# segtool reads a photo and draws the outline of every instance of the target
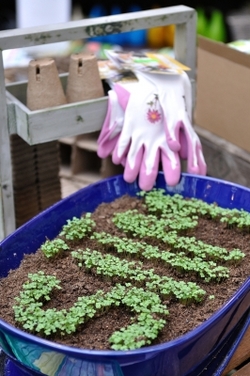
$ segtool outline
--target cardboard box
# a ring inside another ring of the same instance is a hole
[[[233,182],[242,185],[246,187],[250,187],[250,154],[242,149],[204,129],[196,125],[195,128],[197,134],[198,134],[202,144],[204,157],[207,165],[207,175],[220,179]]]
[[[207,130],[246,151],[250,152],[250,56],[244,53],[231,48],[223,43],[217,42],[199,36],[198,40],[197,63],[197,91],[195,115],[195,122],[198,126]]]

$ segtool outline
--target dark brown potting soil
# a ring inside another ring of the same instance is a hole
[[[153,267],[158,274],[171,276],[178,280],[197,282],[207,293],[206,297],[201,304],[191,304],[186,306],[173,299],[165,302],[170,313],[167,324],[153,344],[169,341],[188,332],[205,321],[229,299],[249,276],[250,266],[250,233],[236,229],[227,229],[225,224],[202,218],[197,227],[192,233],[196,238],[212,245],[217,245],[229,249],[238,248],[246,254],[244,259],[239,265],[230,265],[230,277],[220,283],[205,283],[194,275],[181,274],[163,264],[157,266],[148,261],[145,267]],[[42,270],[47,274],[54,274],[61,282],[62,290],[55,292],[51,300],[45,307],[55,307],[59,309],[71,307],[79,296],[93,294],[99,289],[110,289],[112,282],[79,268],[69,252],[65,252],[63,258],[47,259],[40,250],[35,255],[26,255],[20,267],[16,270],[10,272],[8,277],[0,281],[0,318],[15,326],[13,313],[14,297],[18,296],[23,283],[27,280],[28,273]],[[108,337],[116,330],[130,323],[131,313],[127,308],[114,308],[104,314],[90,320],[75,333],[71,335],[50,337],[50,339],[67,345],[93,349],[109,349]],[[103,231],[117,235],[118,231],[112,223],[112,214],[134,208],[141,210],[141,200],[127,196],[125,196],[109,204],[101,204],[92,216],[97,225],[96,231]],[[85,239],[75,243],[73,247],[82,248],[86,247],[101,250],[100,246],[92,240]],[[215,299],[209,299],[210,295],[214,295]]]

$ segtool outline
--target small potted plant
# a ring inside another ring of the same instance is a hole
[[[13,375],[34,375],[38,374],[53,375],[69,375],[142,376],[160,376],[209,375],[214,374],[219,376],[233,353],[249,324],[249,309],[250,279],[248,279],[237,291],[227,303],[207,320],[191,331],[178,338],[162,344],[145,346],[141,348],[132,350],[94,350],[66,346],[28,333],[17,328],[0,319],[0,345],[10,360],[7,365],[7,370]],[[5,277],[11,269],[18,268],[25,254],[34,253],[46,240],[55,238],[59,233],[69,218],[75,217],[80,218],[83,212],[93,212],[99,204],[104,202],[108,203],[126,194],[134,197],[140,190],[136,182],[130,184],[125,182],[122,176],[117,176],[99,182],[83,189],[54,205],[18,229],[1,243],[0,264],[1,278]],[[182,174],[180,181],[175,187],[170,187],[166,184],[163,173],[159,173],[156,183],[156,188],[161,188],[172,195],[176,193],[189,198],[197,198],[209,203],[215,202],[225,208],[235,208],[250,211],[250,189],[216,179],[187,174]]]

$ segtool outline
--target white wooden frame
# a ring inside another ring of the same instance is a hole
[[[64,24],[60,24],[30,28],[0,31],[0,146],[0,240],[15,230],[15,220],[10,143],[10,134],[17,134],[25,140],[28,144],[32,145],[54,140],[67,136],[71,136],[100,130],[106,113],[107,105],[107,97],[98,99],[55,107],[48,110],[30,111],[18,97],[20,92],[26,92],[26,83],[17,83],[5,86],[3,59],[2,53],[4,50],[45,44],[55,42],[83,39],[94,36],[112,34],[167,25],[175,24],[175,30],[174,51],[176,59],[190,67],[189,75],[194,87],[195,79],[196,55],[196,11],[188,6],[176,6],[151,10],[69,22]]]

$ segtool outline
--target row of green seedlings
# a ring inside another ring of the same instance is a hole
[[[205,260],[210,257],[213,259],[234,262],[239,262],[246,255],[238,249],[236,249],[229,252],[224,248],[210,245],[198,240],[194,237],[188,238],[189,237],[180,236],[175,232],[170,232],[164,236],[164,242],[175,250],[185,250],[177,253],[166,250],[160,250],[159,247],[150,245],[145,242],[134,241],[131,239],[114,236],[104,232],[100,233],[94,232],[91,238],[97,240],[100,244],[104,245],[107,251],[113,250],[119,254],[128,256],[142,257],[146,259],[154,260],[159,262],[163,261],[167,264],[181,272],[191,272],[196,274],[206,282],[210,282],[211,280],[215,280],[218,282],[225,278],[229,278],[229,268],[224,266],[217,265],[215,261]],[[187,256],[185,252],[189,253]],[[192,259],[190,256],[192,253]]]
[[[224,223],[229,227],[236,227],[249,230],[250,226],[250,213],[242,209],[233,209],[223,208],[214,203],[208,203],[196,198],[192,198],[186,199],[182,196],[178,194],[171,195],[166,193],[164,189],[154,189],[148,192],[142,191],[138,193],[138,196],[143,197],[147,208],[149,212],[159,216],[171,214],[184,217],[192,216],[194,220],[199,216],[204,216],[216,220],[218,220]]]
[[[238,248],[228,252],[225,248],[213,246],[202,242],[193,237],[178,236],[176,225],[182,224],[182,229],[187,229],[193,226],[193,223],[188,221],[187,218],[173,218],[168,222],[163,218],[158,218],[154,215],[146,215],[138,213],[136,210],[131,210],[124,213],[118,213],[114,216],[113,221],[118,228],[125,232],[141,238],[148,237],[152,237],[156,238],[172,248],[176,252],[166,251],[160,251],[155,247],[151,247],[145,243],[130,242],[126,240],[116,237],[112,238],[109,234],[101,234],[95,233],[92,237],[99,241],[99,243],[115,246],[117,250],[121,249],[128,254],[138,254],[138,249],[145,248],[142,253],[143,257],[164,260],[165,262],[181,271],[191,271],[195,272],[203,279],[208,282],[212,279],[220,280],[229,276],[229,268],[217,265],[216,261],[221,260],[229,262],[240,262],[245,255]],[[95,223],[91,218],[91,214],[87,213],[85,217],[81,218],[74,218],[67,223],[60,234],[71,240],[83,238],[86,234],[90,234],[95,229]],[[146,197],[153,195],[154,202],[159,203],[159,197],[171,199],[171,196],[163,196],[161,191],[153,191],[146,195]],[[182,199],[178,195],[177,202],[185,203],[187,201]],[[60,245],[61,249],[68,246],[66,244]],[[166,232],[166,222],[170,231]],[[49,244],[47,244],[47,257],[49,250]],[[62,242],[59,238],[57,241]]]
[[[42,286],[49,288],[50,284],[54,284],[54,288],[59,288],[59,281],[55,280],[53,283],[54,276],[42,276],[38,274],[34,274],[34,278],[45,278],[46,282],[43,284],[41,279],[36,287],[33,285],[35,281],[28,282],[27,285],[31,284],[35,292],[34,296],[30,301],[25,294],[25,291],[17,299],[18,304],[15,307],[17,321],[25,323],[26,329],[33,331],[42,332],[47,335],[60,330],[61,334],[66,333],[70,333],[76,329],[87,318],[93,317],[94,313],[86,313],[82,306],[78,311],[78,301],[68,312],[65,310],[57,311],[53,309],[49,310],[42,310],[43,302],[40,301],[42,297],[44,301],[49,300],[49,295],[46,291],[42,294],[36,291],[39,290],[38,285],[43,288]],[[201,289],[195,284],[190,282],[187,284],[175,281],[167,277],[161,277],[154,273],[153,270],[148,271],[142,270],[137,264],[137,267],[132,267],[133,272],[130,271],[130,275],[129,279],[134,281],[143,280],[147,277],[147,280],[143,282],[145,283],[149,293],[155,294],[156,291],[163,298],[172,294],[173,294],[183,302],[187,302],[191,299],[198,301],[200,301],[205,294],[205,291]],[[150,323],[149,327],[156,327],[154,338],[158,335],[160,328],[164,326],[162,319],[158,320],[161,324],[152,325],[152,316],[148,315],[144,312],[142,316],[140,315],[137,317],[137,321],[126,328],[122,329],[111,336],[110,340],[114,349],[128,349],[140,347],[151,342],[153,338],[146,338],[147,336],[134,335],[135,333],[139,333],[141,329],[145,335],[145,325],[147,326],[146,321]],[[85,217],[81,218],[73,218],[72,220],[68,220],[60,235],[69,240],[81,239],[94,230],[95,224],[91,218],[91,214],[87,213]],[[95,250],[90,256],[89,250],[81,251],[73,256],[79,259],[79,266],[83,261],[90,268],[100,271],[101,270],[99,261],[103,260],[103,255],[101,254],[97,255]],[[186,215],[182,209],[184,221],[180,221],[180,215],[177,221],[173,222],[173,215],[171,216],[172,229],[176,230],[191,228],[196,225],[197,216],[197,210],[192,209],[191,218],[188,222]],[[46,242],[46,250],[45,252],[47,257],[52,257],[59,252],[69,249],[68,245],[61,239],[55,239],[54,242]],[[79,298],[79,302],[83,301],[84,307],[87,307],[86,301],[93,298],[93,304],[98,308],[100,304],[100,296],[103,297],[103,293],[101,291],[90,297],[85,297]],[[148,203],[145,197],[145,201],[148,206],[148,209],[155,213],[159,213],[159,209],[155,210],[155,205],[159,203],[159,197],[150,201],[154,204]],[[233,251],[227,256],[224,251],[222,253],[229,259],[239,260],[243,256],[236,252],[234,257],[232,257]],[[115,264],[117,265],[119,260],[118,258],[115,259],[111,257],[111,262],[110,267]],[[34,312],[37,312],[37,318],[33,321],[29,321],[30,318],[34,317]],[[162,215],[166,219],[167,211],[161,209]],[[186,243],[188,238],[184,238],[184,245],[188,247],[190,252],[189,244]],[[176,233],[172,232],[171,236],[174,237],[174,242],[176,242]],[[93,256],[98,260],[97,264],[93,263]],[[107,265],[107,259],[103,266],[103,270],[105,270]],[[243,212],[237,211],[237,219]],[[146,236],[149,236],[149,227],[147,227]],[[110,306],[105,303],[100,305],[103,307]],[[186,204],[186,201],[180,196],[181,201]],[[193,290],[192,298],[190,298],[190,290]],[[138,235],[133,228],[132,233]],[[141,233],[141,237],[144,237],[143,233],[144,229]],[[120,300],[120,304],[124,304],[124,301]],[[130,332],[133,340],[129,340],[130,336]],[[182,223],[180,228],[177,222]],[[164,195],[164,200],[166,197],[171,198],[169,196]],[[165,223],[165,236],[166,234],[166,221]],[[124,270],[124,264],[122,264],[122,270]],[[144,274],[150,273],[150,277]],[[150,254],[152,249],[147,250]],[[160,192],[160,196],[163,196],[162,192]],[[162,206],[166,208],[166,203]],[[117,276],[117,266],[115,270]],[[138,289],[138,287],[133,287],[133,289]],[[31,301],[34,297],[35,302]],[[40,316],[41,321],[37,320]],[[74,313],[72,318],[71,312]],[[143,192],[142,196],[146,196]],[[201,208],[199,204],[197,208]],[[141,220],[145,220],[145,218],[141,218]],[[125,287],[129,287],[127,283]],[[75,314],[77,310],[79,314]],[[117,216],[115,220],[116,222],[118,217]],[[141,227],[142,223],[138,225]],[[132,230],[129,228],[128,232]],[[89,256],[92,260],[90,262]],[[125,280],[128,276],[126,274]],[[171,208],[170,213],[173,211]],[[61,323],[59,317],[61,317]],[[28,291],[29,287],[26,290]]]
[[[167,308],[161,302],[161,298],[166,299],[173,295],[183,303],[194,301],[201,301],[206,292],[192,282],[175,281],[171,278],[158,276],[153,270],[142,270],[142,262],[126,261],[109,254],[103,256],[102,252],[87,250],[72,251],[72,256],[77,259],[78,265],[93,271],[97,274],[111,278],[117,276],[125,280],[124,285],[117,284],[107,294],[100,290],[96,294],[79,298],[70,310],[43,309],[44,302],[49,301],[51,291],[55,288],[60,289],[59,280],[54,276],[46,276],[42,271],[29,275],[29,281],[24,284],[20,296],[16,298],[17,304],[13,307],[16,321],[22,323],[24,329],[47,335],[58,332],[62,335],[71,333],[76,331],[78,327],[89,319],[113,306],[127,305],[136,315],[131,324],[113,333],[109,339],[111,346],[114,350],[121,350],[137,348],[149,344],[158,336],[159,332],[166,323],[165,317],[168,313]],[[145,288],[132,286],[131,282],[144,282]],[[57,245],[60,239],[56,239]],[[120,295],[119,291],[124,291]]]
[[[109,278],[118,276],[126,281],[124,286],[117,284],[108,294],[100,291],[91,296],[81,297],[69,310],[43,309],[43,304],[50,299],[50,293],[54,287],[60,290],[59,281],[53,276],[46,276],[42,271],[29,276],[30,280],[23,285],[23,290],[18,298],[16,298],[17,303],[14,307],[16,321],[23,324],[24,329],[48,335],[58,332],[62,335],[76,331],[79,326],[95,315],[114,305],[128,305],[137,315],[135,320],[127,327],[113,333],[109,340],[113,349],[118,350],[137,348],[149,344],[156,338],[167,321],[162,317],[163,311],[155,310],[161,298],[168,298],[173,295],[183,303],[194,301],[201,301],[206,292],[194,283],[179,282],[167,277],[161,277],[154,273],[154,269],[143,271],[141,262],[130,262],[108,254],[104,256],[101,252],[88,250],[78,250],[71,253],[80,267],[84,264],[86,268]],[[69,246],[61,239],[55,239],[51,241],[46,241],[42,247],[42,249],[47,257],[51,257],[52,246],[54,246],[53,256],[65,250],[69,250]],[[146,288],[132,286],[130,282],[143,283]],[[126,291],[122,297],[117,293],[117,289],[124,289],[125,285]],[[166,307],[161,305],[164,309],[164,316],[168,314]]]
[[[109,253],[104,255],[101,251],[86,249],[79,249],[76,251],[72,251],[71,254],[78,262],[79,267],[84,267],[97,275],[105,276],[106,278],[111,280],[114,277],[118,277],[126,282],[133,282],[134,285],[147,287],[146,289],[159,294],[164,300],[174,297],[184,304],[188,304],[192,302],[200,302],[206,294],[206,292],[193,282],[178,281],[170,277],[164,276],[160,276],[154,272],[154,269],[143,269],[143,263],[140,261],[127,261],[126,259],[122,259]]]
[[[43,309],[44,302],[49,301],[53,289],[60,289],[60,281],[55,276],[49,275],[45,275],[43,271],[38,271],[40,272],[28,275],[29,279],[24,285],[19,297],[16,298],[17,304],[13,307],[16,321],[22,323],[24,329],[42,334],[48,336],[54,333],[59,333],[62,335],[73,333],[83,324],[96,315],[102,314],[112,307],[117,307],[121,305],[128,307],[134,314],[134,318],[131,319],[131,324],[116,331],[110,336],[109,341],[113,350],[127,350],[139,348],[143,346],[148,345],[158,336],[159,332],[166,325],[166,318],[169,313],[166,307],[161,301],[158,295],[151,291],[144,291],[144,289],[132,286],[131,283],[117,284],[109,291],[105,293],[101,290],[90,296],[79,297],[72,307],[68,309],[56,310],[55,308]]]
[[[178,253],[167,250],[160,250],[157,246],[152,246],[144,242],[134,241],[131,239],[114,236],[104,232],[100,233],[95,232],[90,236],[101,244],[106,246],[106,250],[110,249],[115,250],[118,254],[143,257],[146,259],[153,259],[157,261],[163,261],[172,267],[182,272],[194,272],[202,279],[207,282],[214,280],[218,282],[225,278],[229,278],[229,269],[224,266],[218,266],[216,262],[211,260],[206,261],[207,257],[217,261],[219,260],[237,263],[246,255],[238,249],[235,249],[230,252],[226,249],[222,247],[214,246],[205,243],[193,237],[178,236],[177,232],[173,231],[163,235],[162,240],[174,250],[184,250]],[[52,241],[46,241],[41,248],[47,257],[52,257],[56,254],[65,250],[69,250],[68,244],[62,239],[59,238]],[[140,235],[140,231],[134,228],[136,235]],[[192,258],[188,255],[193,254]],[[127,220],[127,216],[123,217]]]
[[[132,280],[140,286],[149,281],[154,287],[153,292],[158,284],[162,285],[159,291],[164,298],[169,298],[171,294],[186,304],[192,301],[200,302],[205,292],[198,285],[192,282],[186,283],[182,281],[177,281],[168,277],[161,277],[154,273],[153,269],[147,270],[143,269],[143,263],[140,261],[128,261],[115,256],[109,253],[105,255],[101,252],[94,250],[85,249],[85,250],[78,249],[77,251],[71,251],[71,256],[78,260],[78,266],[82,268],[84,260],[84,267],[91,270],[95,269],[95,274],[103,275],[106,279],[110,279],[115,276],[127,280]],[[118,238],[115,246],[118,253],[121,252],[133,253],[143,249],[143,253],[145,257],[153,253],[158,252],[156,248],[145,243],[133,242],[129,239],[122,240]],[[55,239],[50,241],[48,240],[42,245],[41,249],[47,258],[54,257],[65,250],[71,250],[68,244],[62,239]],[[117,237],[111,237],[107,234],[107,241],[98,233],[93,233],[92,237],[103,244],[107,243],[112,246]],[[151,286],[149,283],[147,287]]]
[[[80,218],[74,217],[71,219],[67,219],[66,224],[62,227],[62,231],[59,234],[60,237],[64,237],[67,240],[72,241],[76,240],[80,240],[91,234],[94,230],[96,226],[95,221],[91,217],[92,213],[87,213]],[[68,245],[62,238],[57,238],[53,240],[47,240],[41,247],[41,249],[47,258],[52,258],[63,253],[64,251],[68,251],[70,249]]]
[[[169,251],[161,251],[155,247],[151,247],[145,243],[135,242],[110,236],[109,234],[95,233],[91,237],[108,246],[116,247],[117,251],[122,250],[123,253],[130,254],[138,254],[138,249],[145,249],[142,253],[143,257],[164,260],[165,262],[181,271],[191,271],[195,272],[203,279],[208,282],[212,279],[220,280],[229,276],[229,268],[217,265],[216,261],[221,260],[229,262],[240,262],[245,255],[238,248],[228,252],[225,248],[213,246],[202,242],[193,237],[178,236],[175,225],[181,222],[178,218],[169,222],[169,228],[172,231],[166,232],[166,222],[164,218],[158,219],[153,215],[147,216],[139,213],[134,210],[123,213],[117,213],[113,219],[116,226],[125,232],[144,238],[145,234],[149,237],[153,237],[164,242],[173,249],[175,253]],[[60,234],[65,236],[69,240],[79,239],[91,233],[95,227],[95,223],[91,218],[91,214],[87,213],[85,217],[79,218],[74,218],[67,223]],[[53,255],[53,251],[56,247],[47,242],[46,247],[47,256]],[[58,245],[61,250],[68,246],[61,239],[57,239]],[[190,223],[186,220],[181,228],[185,229],[190,228]],[[176,249],[180,251],[176,254]],[[207,258],[211,260],[206,261]]]
[[[117,227],[126,231],[127,235],[134,236],[133,227],[129,228],[129,221],[135,221],[137,228],[140,227],[140,237],[157,236],[157,231],[160,232],[159,237],[161,237],[166,230],[181,232],[196,227],[198,223],[198,215],[208,216],[214,219],[219,219],[231,226],[233,225],[242,228],[248,228],[250,223],[250,213],[243,210],[222,208],[214,204],[209,204],[201,200],[193,198],[187,200],[180,195],[176,194],[172,196],[168,194],[164,194],[166,191],[159,189],[154,189],[149,192],[140,191],[137,196],[143,196],[147,211],[152,214],[147,215],[147,219],[142,215],[140,216],[137,210],[128,210],[125,214],[117,213],[113,220]],[[95,227],[95,223],[91,217],[91,213],[86,213],[85,217],[79,218],[73,217],[73,220],[68,220],[66,226],[65,224],[59,236],[64,236],[68,240],[81,239],[91,232]],[[124,221],[119,220],[122,216]],[[154,225],[158,223],[158,227]]]

